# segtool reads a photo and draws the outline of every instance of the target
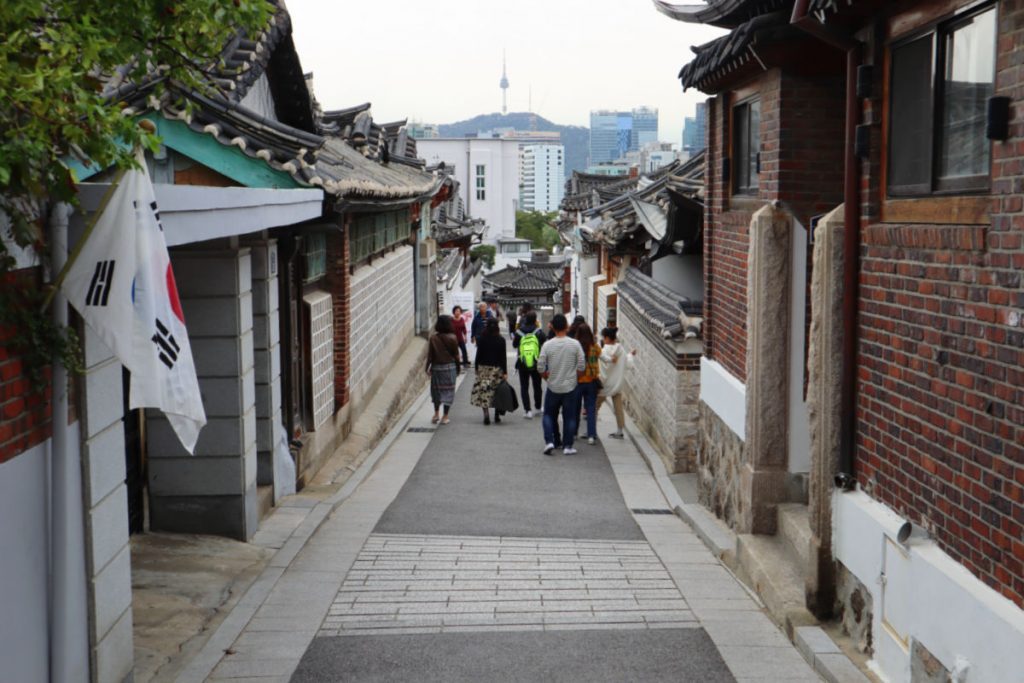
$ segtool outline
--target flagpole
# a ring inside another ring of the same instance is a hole
[[[48,308],[72,266],[73,266],[103,213],[124,176],[127,169],[122,168],[117,173],[104,195],[99,205],[87,225],[84,231],[52,285],[41,307],[42,312]],[[156,125],[148,119],[143,119],[138,122],[139,127],[152,134],[156,132]],[[138,146],[134,151],[138,152]]]

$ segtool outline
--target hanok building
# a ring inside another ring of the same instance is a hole
[[[562,254],[550,254],[544,250],[534,250],[530,259],[521,260],[515,265],[509,265],[485,275],[483,280],[485,293],[497,301],[502,309],[511,312],[524,304],[529,304],[539,311],[549,309],[555,313],[564,313],[564,304],[569,265]]]
[[[435,292],[428,210],[441,180],[407,155],[415,153],[396,126],[374,126],[367,113],[354,131],[327,131],[306,84],[293,44],[288,13],[280,6],[256,40],[239,36],[224,50],[223,70],[213,74],[220,94],[200,94],[172,85],[156,107],[146,86],[110,81],[107,93],[130,114],[152,120],[163,145],[147,159],[185,315],[207,418],[193,457],[183,450],[160,411],[127,411],[121,364],[88,327],[81,329],[86,373],[75,381],[71,407],[60,370],[55,368],[51,403],[26,384],[6,385],[0,461],[0,494],[17,514],[0,519],[0,540],[6,550],[1,559],[0,659],[16,667],[3,672],[12,680],[127,680],[132,672],[131,554],[128,534],[145,529],[221,534],[246,541],[255,533],[262,509],[317,468],[338,443],[405,342],[431,325]],[[83,213],[95,210],[112,174],[108,169],[76,166]],[[49,212],[48,229],[55,244],[78,241],[85,216],[58,204]],[[39,259],[25,252],[17,277],[28,285],[40,282]],[[5,330],[4,368],[17,374],[24,360],[5,343],[19,330]],[[291,464],[279,475],[276,459]]]
[[[708,93],[705,343],[701,377],[701,492],[704,502],[739,532],[738,555],[744,566],[779,620],[799,624],[803,605],[822,618],[835,612],[854,642],[889,680],[1017,680],[1024,639],[1024,469],[1024,344],[1021,283],[1024,247],[1020,233],[1021,189],[1018,53],[1024,43],[1022,9],[1012,2],[768,1],[716,0],[697,7],[655,2],[660,10],[682,21],[708,23],[731,30],[727,36],[694,49],[696,56],[680,73],[683,85]],[[791,569],[765,573],[787,556]],[[789,587],[783,575],[801,577]]]

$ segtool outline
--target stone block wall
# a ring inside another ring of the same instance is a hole
[[[701,400],[698,404],[699,422],[699,437],[697,463],[698,483],[700,502],[732,528],[736,528],[747,513],[750,503],[741,493],[741,475],[745,457],[745,444],[706,403]]]
[[[626,374],[625,402],[627,411],[656,447],[670,472],[695,472],[698,435],[699,358],[695,358],[681,369],[675,360],[668,359],[661,348],[643,333],[637,323],[639,312],[622,297],[618,297],[618,340],[628,350],[636,349],[637,354]]]
[[[254,349],[252,272],[250,248],[236,250],[204,251],[177,251],[171,253],[207,418],[192,456],[186,452],[161,412],[147,410],[147,432],[150,527],[155,530],[223,535],[247,541],[257,529],[258,515],[256,500],[257,457],[256,380]]]
[[[351,276],[350,353],[351,362],[349,385],[351,399],[356,406],[370,394],[390,366],[393,355],[403,347],[414,333],[415,309],[413,246],[403,245],[370,264],[359,267]]]

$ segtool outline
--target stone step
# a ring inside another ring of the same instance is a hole
[[[806,574],[810,559],[811,532],[809,518],[809,509],[807,505],[796,503],[778,505],[778,535],[787,542],[800,562],[802,569],[801,574]]]
[[[784,629],[788,637],[792,639],[795,627],[818,624],[818,622],[805,606],[805,580],[802,565],[787,541],[779,536],[767,536],[742,534],[737,536],[737,555],[738,573],[760,596],[771,617]]]
[[[261,521],[268,516],[273,508],[273,485],[257,486],[257,503],[258,517]]]

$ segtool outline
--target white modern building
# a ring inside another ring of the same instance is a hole
[[[522,210],[548,212],[557,211],[564,194],[565,170],[565,157],[564,146],[560,144],[526,144],[521,147],[521,181],[520,204]]]
[[[430,166],[443,161],[445,165],[454,169],[454,177],[459,181],[466,214],[482,220],[489,226],[483,237],[483,243],[495,245],[499,239],[515,237],[515,214],[519,205],[519,150],[520,142],[513,138],[453,138],[421,139],[417,141],[418,153]]]

